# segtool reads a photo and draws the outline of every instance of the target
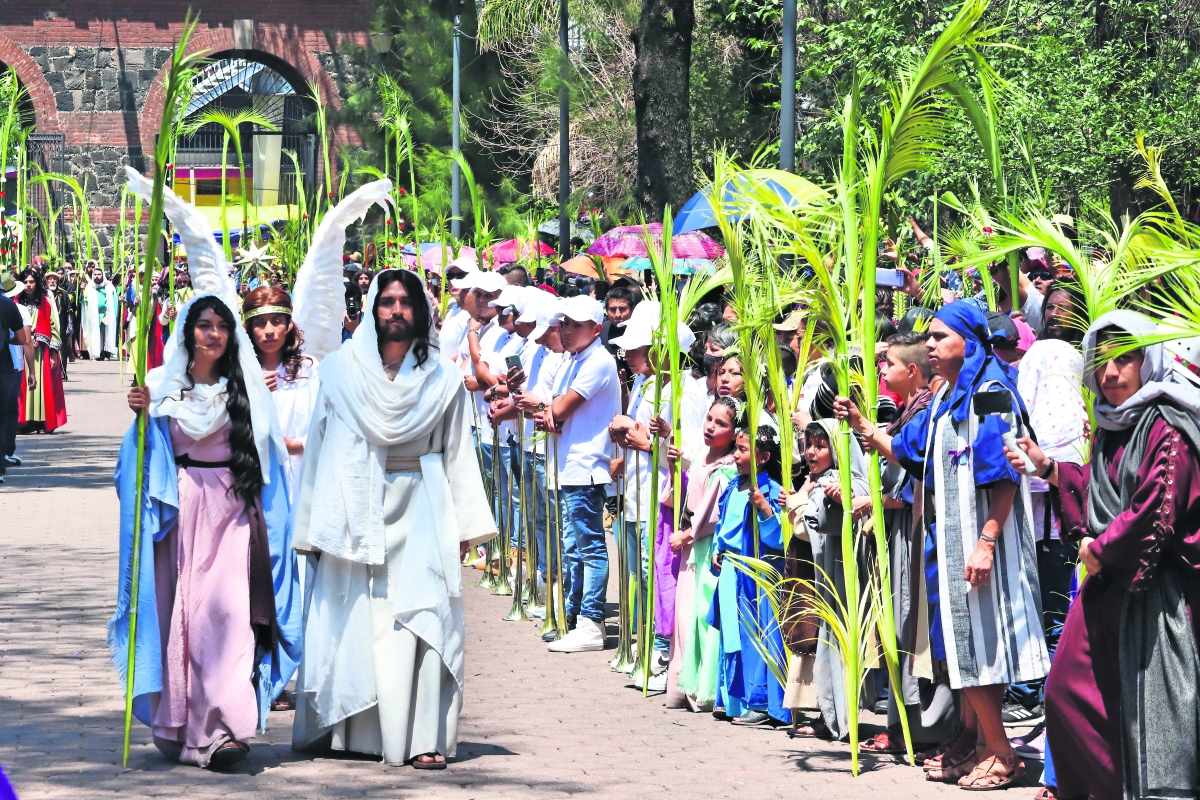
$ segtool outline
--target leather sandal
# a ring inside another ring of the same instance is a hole
[[[420,755],[412,759],[411,763],[414,768],[420,770],[443,770],[447,768],[447,763],[441,754],[433,752]],[[422,761],[423,758],[429,758],[434,760],[428,761]],[[443,760],[437,762],[438,757]]]
[[[1015,784],[1025,777],[1024,763],[1016,754],[1004,758],[994,755],[979,762],[971,772],[959,780],[958,784],[961,789],[969,791],[986,791],[1003,789]],[[998,764],[1007,770],[1003,773],[998,773],[993,770]],[[984,784],[980,781],[989,781]]]

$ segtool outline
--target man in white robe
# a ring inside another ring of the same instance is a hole
[[[364,308],[374,319],[321,363],[321,386],[309,432],[295,512],[294,545],[298,551],[320,555],[306,602],[305,653],[298,676],[293,748],[312,751],[330,749],[380,755],[387,764],[441,770],[455,753],[464,679],[464,624],[461,594],[461,559],[468,546],[493,538],[497,532],[472,447],[470,399],[457,367],[438,350],[430,306],[417,276],[406,270],[383,270],[372,282]]]
[[[84,347],[92,360],[103,360],[117,355],[117,326],[118,294],[111,282],[107,280],[102,269],[96,266],[84,288]]]

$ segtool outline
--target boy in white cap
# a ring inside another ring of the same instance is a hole
[[[564,527],[563,538],[564,579],[566,587],[568,625],[576,623],[566,637],[547,646],[553,652],[578,652],[603,649],[605,644],[604,614],[608,576],[608,557],[603,520],[607,485],[610,481],[608,424],[620,410],[620,387],[615,360],[599,341],[604,308],[593,297],[577,296],[561,301],[562,321],[560,328],[561,344],[571,356],[555,383],[554,398],[539,414],[539,427],[558,429],[557,448],[559,498]]]

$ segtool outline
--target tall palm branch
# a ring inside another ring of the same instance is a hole
[[[231,260],[231,248],[226,210],[226,177],[228,148],[231,138],[234,143],[238,159],[242,218],[242,241],[244,246],[247,234],[248,210],[245,164],[240,129],[243,124],[250,124],[273,131],[278,129],[259,109],[248,108],[232,113],[222,108],[211,108],[198,115],[183,128],[186,135],[193,135],[203,126],[211,123],[219,125],[223,132],[221,175],[221,215],[223,246],[227,260]]]

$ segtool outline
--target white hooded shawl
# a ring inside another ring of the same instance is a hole
[[[321,727],[328,727],[376,703],[371,652],[373,632],[369,602],[371,567],[386,563],[387,549],[383,512],[388,447],[429,439],[463,388],[460,372],[432,346],[425,364],[417,367],[411,350],[394,381],[387,378],[379,353],[375,325],[368,318],[349,341],[321,362],[321,388],[307,444],[294,524],[295,549],[321,553],[322,585],[332,588],[313,594],[306,622],[306,652],[298,689],[307,695]],[[461,595],[460,530],[477,525],[458,522],[442,452],[421,455],[419,486],[413,499],[421,523],[409,531],[400,565],[401,594],[393,599],[392,613],[398,625],[412,632],[437,652],[461,691],[464,683],[463,620]],[[378,290],[378,275],[371,285],[363,308],[373,309]]]

